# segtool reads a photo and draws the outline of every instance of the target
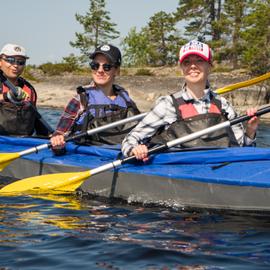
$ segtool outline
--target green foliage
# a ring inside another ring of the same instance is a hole
[[[143,71],[147,67],[170,65],[176,65],[180,47],[190,39],[196,39],[208,43],[214,52],[214,61],[220,64],[217,70],[236,68],[248,68],[252,73],[259,74],[268,72],[270,68],[270,0],[179,0],[178,6],[174,13],[166,13],[162,11],[153,14],[146,25],[138,30],[134,26],[122,40],[124,65],[128,67],[141,67]],[[90,0],[89,10],[83,15],[75,14],[76,20],[83,26],[84,32],[75,34],[76,40],[70,44],[81,51],[81,56],[77,57],[73,55],[63,58],[63,63],[59,64],[48,63],[41,67],[45,72],[53,74],[71,70],[84,73],[78,64],[89,61],[89,52],[102,43],[109,43],[119,37],[119,32],[115,30],[116,24],[112,23],[108,13],[105,8],[105,0]]]
[[[130,31],[127,36],[123,41],[122,44],[124,48],[124,62],[128,64],[126,65],[133,66],[143,66],[147,65],[149,56],[148,47],[148,39],[146,33],[142,30],[143,31],[137,33],[136,29],[134,26]]]
[[[74,70],[72,66],[71,66],[67,63],[56,63],[54,64],[49,62],[44,64],[43,64],[39,66],[39,69],[43,71],[45,75],[51,76],[56,75],[60,75],[65,72],[73,72]]]
[[[151,64],[156,66],[160,66],[168,64],[169,65],[176,62],[177,58],[177,53],[181,39],[177,35],[175,23],[175,20],[172,14],[168,14],[162,11],[155,14],[151,17],[149,22],[147,31],[149,40],[150,48],[150,52]],[[173,40],[175,40],[177,44],[176,48]]]
[[[177,9],[174,14],[177,21],[184,21],[186,26],[185,27],[185,35],[189,36],[189,37],[203,41],[208,39],[211,37],[212,40],[218,40],[221,34],[220,29],[221,26],[219,22],[221,14],[221,2],[223,1],[217,0],[210,0],[206,1],[202,0],[179,0],[179,4]]]
[[[79,70],[80,68],[80,66],[79,61],[80,63],[79,57],[77,57],[73,54],[68,55],[70,56],[64,57],[63,56],[63,60],[62,63],[68,65],[69,65],[70,69],[74,71]]]
[[[88,58],[88,54],[92,51],[99,45],[103,43],[112,42],[110,41],[119,37],[119,31],[115,30],[116,24],[110,21],[109,12],[105,10],[105,0],[90,0],[90,6],[88,11],[85,16],[77,14],[75,16],[76,20],[82,25],[84,29],[84,33],[75,33],[76,39],[73,43],[71,40],[70,44],[71,46],[79,49],[84,57],[81,58],[82,62],[86,62]]]
[[[269,72],[270,66],[270,9],[270,4],[269,0],[264,1],[260,0],[261,1],[254,1],[250,5],[251,12],[246,16],[245,21],[246,27],[242,34],[244,42],[243,59],[243,63],[246,64],[253,74],[261,74]]]
[[[142,69],[138,69],[135,74],[135,75],[140,76],[153,76],[153,74],[149,69],[141,68]]]
[[[135,27],[130,30],[127,37],[123,40],[122,44],[124,48],[124,59],[126,63],[130,66],[158,66],[175,64],[177,62],[179,47],[187,41],[180,37],[179,33],[176,28],[176,23],[173,16],[162,11],[155,14],[151,17],[149,22],[147,26],[142,28],[141,32],[137,32]]]
[[[27,80],[33,81],[37,82],[39,80],[33,75],[32,71],[37,67],[31,65],[27,65],[24,69],[22,76],[24,78]]]

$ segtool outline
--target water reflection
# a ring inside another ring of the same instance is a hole
[[[65,265],[73,260],[75,256],[81,256],[81,260],[89,266],[89,259],[94,265],[104,269],[114,267],[118,269],[127,269],[119,267],[124,263],[134,264],[134,269],[167,269],[156,267],[161,264],[168,269],[212,269],[207,267],[217,261],[216,269],[222,269],[228,259],[239,265],[257,264],[270,265],[268,240],[270,229],[270,217],[264,216],[248,216],[229,214],[218,214],[206,212],[193,213],[180,211],[179,209],[149,208],[127,205],[119,205],[86,200],[75,196],[20,196],[18,197],[0,197],[0,240],[2,253],[0,260],[4,253],[8,256],[8,247],[16,247],[20,246],[25,250],[31,250],[31,257],[39,256],[41,252],[54,252]],[[67,249],[71,251],[66,255],[61,250]],[[20,255],[13,253],[13,256],[20,258]],[[150,263],[152,268],[145,267]],[[71,255],[74,251],[76,255]],[[203,264],[199,263],[203,259]]]
[[[157,207],[147,208],[140,206],[124,205],[85,199],[78,196],[63,196],[51,194],[47,195],[0,197],[0,269],[72,269],[76,268],[83,269],[177,269],[185,270],[218,269],[270,269],[270,217],[262,215],[245,215],[240,213],[194,212],[186,212],[181,209],[169,209]],[[258,147],[263,143],[270,144],[269,126],[262,125],[258,134]]]

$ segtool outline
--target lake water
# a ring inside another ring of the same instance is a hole
[[[121,269],[146,269],[150,270],[163,269],[193,270],[242,269],[248,270],[259,269],[270,269],[270,216],[264,215],[250,215],[238,213],[198,212],[186,212],[180,209],[136,206],[121,204],[111,204],[93,200],[87,200],[75,196],[51,197],[16,196],[18,197],[0,197],[0,270],[19,269],[108,269],[112,270]],[[262,125],[258,134],[258,146],[266,146],[270,141],[270,125]],[[45,117],[54,126],[59,115],[58,111],[41,110]]]

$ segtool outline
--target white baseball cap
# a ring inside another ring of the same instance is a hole
[[[179,62],[182,63],[185,58],[190,55],[197,55],[204,59],[206,61],[210,63],[211,63],[212,59],[212,55],[211,50],[207,44],[200,42],[196,40],[193,40],[189,42],[181,47],[179,54]]]
[[[26,55],[26,51],[25,48],[19,45],[13,44],[5,44],[0,53],[0,55],[5,54],[3,55],[10,56],[21,56],[27,59],[30,58]]]

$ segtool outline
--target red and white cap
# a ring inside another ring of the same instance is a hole
[[[189,42],[181,47],[179,54],[179,62],[182,63],[185,58],[190,55],[197,55],[204,59],[206,61],[210,63],[211,63],[212,59],[212,57],[211,50],[207,44],[200,42],[196,40],[193,40]]]

